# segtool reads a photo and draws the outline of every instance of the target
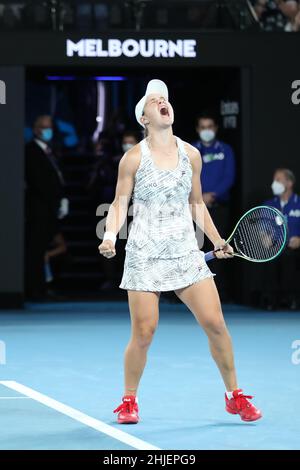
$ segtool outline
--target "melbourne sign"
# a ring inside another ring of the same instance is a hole
[[[127,39],[123,40],[117,39],[109,39],[105,40],[99,39],[82,39],[76,42],[69,39],[66,40],[66,55],[69,57],[79,56],[77,57],[107,57],[111,58],[124,56],[130,58],[137,57],[152,58],[172,58],[176,57],[191,58],[196,57],[196,39],[179,39],[175,40],[157,39]]]

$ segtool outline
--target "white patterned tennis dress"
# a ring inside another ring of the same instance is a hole
[[[186,154],[183,141],[176,136],[178,151],[178,163],[176,168],[163,170],[156,167],[152,158],[146,139],[140,141],[141,153],[141,161],[135,176],[135,183],[133,193],[133,220],[126,245],[126,252],[123,275],[119,287],[128,290],[160,292],[183,288],[201,280],[214,276],[206,264],[203,253],[198,246],[191,213],[189,206],[189,196],[192,186],[192,167],[188,155]]]

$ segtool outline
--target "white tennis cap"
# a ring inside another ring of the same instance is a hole
[[[140,122],[140,118],[142,117],[144,108],[146,102],[147,96],[154,93],[158,93],[162,96],[167,100],[168,100],[168,89],[165,83],[162,81],[158,79],[153,79],[148,82],[145,95],[140,99],[135,108],[135,115],[138,122],[142,127],[146,127]]]

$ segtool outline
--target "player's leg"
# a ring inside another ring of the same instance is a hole
[[[118,423],[123,424],[136,423],[139,421],[137,397],[137,390],[146,362],[148,349],[152,341],[153,336],[157,326],[159,317],[159,300],[160,294],[152,292],[128,291],[129,307],[131,319],[131,336],[125,351],[124,364],[125,392],[120,406],[113,411],[118,414]]]
[[[242,390],[237,388],[237,383],[231,339],[224,320],[218,293],[213,278],[208,278],[185,288],[174,291],[177,295],[191,311],[199,323],[204,329],[208,337],[210,347],[212,355],[221,373],[227,391],[225,397],[227,411],[232,414],[239,414],[242,420],[247,421],[254,421],[262,417],[262,413],[248,400],[253,397],[244,395]]]
[[[218,293],[213,278],[208,278],[182,289],[176,290],[175,293],[190,310],[194,315],[199,324],[203,327],[208,337],[210,349],[213,357],[221,373],[227,390],[229,391],[237,389],[237,384],[232,346],[231,339],[224,320]]]
[[[128,291],[128,297],[131,320],[131,336],[125,352],[124,364],[125,366],[125,395],[136,395],[139,382],[146,364],[147,352],[150,345],[158,323],[159,315],[159,300],[160,294],[153,292]]]

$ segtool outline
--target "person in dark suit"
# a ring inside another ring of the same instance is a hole
[[[47,115],[37,117],[33,127],[34,139],[26,145],[25,152],[25,297],[31,300],[42,300],[46,292],[46,288],[44,266],[44,259],[48,245],[57,232],[57,224],[59,211],[63,194],[63,178],[49,145],[53,134],[53,125],[51,117]]]

